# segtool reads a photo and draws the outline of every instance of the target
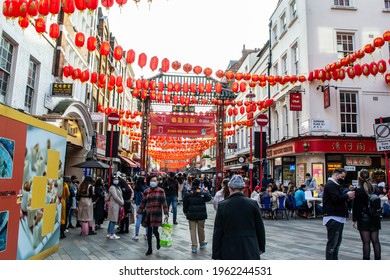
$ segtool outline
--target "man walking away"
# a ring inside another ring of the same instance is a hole
[[[176,178],[175,179],[175,174],[174,172],[170,172],[169,177],[165,180],[163,184],[163,188],[165,192],[166,200],[168,207],[168,212],[171,204],[172,204],[173,216],[173,223],[178,225],[177,220],[177,213],[178,193],[178,182]]]
[[[343,228],[348,216],[347,200],[354,200],[355,195],[355,191],[349,191],[345,194],[343,194],[343,188],[340,184],[340,181],[344,180],[347,173],[345,169],[341,168],[336,168],[329,179],[325,186],[323,196],[323,208],[324,214],[323,221],[323,225],[326,225],[327,231],[326,258],[326,260],[338,260],[338,255],[339,249],[342,239]]]
[[[212,250],[212,259],[229,260],[259,260],[262,253],[265,252],[265,231],[263,221],[260,213],[260,209],[256,201],[244,196],[243,191],[245,184],[243,178],[239,175],[233,175],[228,184],[230,196],[218,204],[214,227]]]

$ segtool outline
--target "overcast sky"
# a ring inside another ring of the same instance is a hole
[[[225,70],[230,60],[239,60],[244,44],[246,49],[262,48],[268,37],[268,27],[269,19],[277,4],[277,0],[183,0],[153,0],[150,8],[146,0],[141,0],[137,7],[133,0],[129,0],[120,10],[116,3],[108,12],[110,28],[124,50],[133,49],[137,55],[134,68],[136,77],[143,75],[147,77],[157,74],[149,70],[149,61],[151,57],[158,56],[160,66],[162,58],[168,58],[171,62],[178,60],[183,65],[188,62],[193,66],[200,65],[203,69],[209,67],[213,69],[213,75],[219,69]],[[142,71],[137,65],[138,55],[143,52],[147,55],[148,62]]]

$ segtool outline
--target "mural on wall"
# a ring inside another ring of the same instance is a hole
[[[14,141],[1,137],[0,138],[0,178],[8,179],[12,178],[12,174],[14,154]]]
[[[66,131],[0,104],[0,207],[0,259],[29,259],[34,258],[38,259],[45,255],[55,252],[59,247],[61,205],[58,195],[62,193],[64,165],[66,148]]]
[[[62,194],[63,176],[63,165],[65,158],[66,139],[60,136],[29,125],[27,131],[22,190],[21,214],[19,232],[18,259],[25,259],[37,254],[46,248],[52,246],[58,241],[60,224],[61,205],[58,199],[58,195]]]

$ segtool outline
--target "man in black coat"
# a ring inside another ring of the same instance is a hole
[[[265,252],[265,231],[263,221],[260,212],[260,208],[255,200],[245,197],[242,192],[245,186],[243,178],[239,175],[233,175],[228,184],[230,195],[228,198],[219,203],[214,224],[214,228],[212,250],[212,259],[229,260],[259,260],[262,253]]]
[[[205,234],[204,229],[205,221],[207,218],[207,213],[206,202],[211,201],[211,195],[209,191],[205,188],[200,188],[200,179],[195,179],[192,184],[191,190],[185,193],[183,200],[183,211],[189,221],[189,225],[192,245],[192,253],[197,253],[197,237],[196,232],[198,232],[199,241],[200,245],[200,249],[204,249],[208,243],[205,240]]]
[[[170,208],[171,203],[172,204],[173,216],[173,223],[178,225],[177,220],[177,214],[178,194],[178,182],[176,178],[175,177],[176,174],[174,172],[170,172],[169,176],[164,182],[162,188],[163,188],[165,192],[166,200],[168,207],[168,212]]]
[[[327,236],[328,240],[326,246],[326,260],[337,260],[339,249],[342,239],[343,228],[348,216],[347,200],[354,200],[355,195],[354,191],[343,192],[343,188],[339,183],[344,180],[347,173],[345,169],[341,168],[336,168],[329,179],[325,186],[323,196],[323,225],[326,225],[327,231]]]

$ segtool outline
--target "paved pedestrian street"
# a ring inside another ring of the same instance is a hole
[[[132,240],[135,225],[130,225],[130,234],[122,234],[120,240],[111,240],[106,238],[106,228],[97,230],[98,235],[86,236],[80,236],[81,228],[70,229],[65,239],[60,240],[60,250],[46,259],[51,260],[154,260],[211,260],[212,235],[215,212],[211,202],[207,204],[209,217],[206,222],[205,230],[208,246],[203,250],[198,250],[197,254],[192,254],[188,223],[182,211],[182,205],[178,205],[178,225],[174,225],[173,235],[174,243],[170,248],[162,247],[158,252],[155,248],[157,242],[153,238],[153,254],[149,256],[144,256],[147,249],[147,242],[143,237],[145,229],[141,227],[139,241]],[[303,219],[298,217],[291,219],[265,220],[266,238],[266,251],[261,257],[265,260],[325,260],[326,229],[322,224],[322,219]],[[362,256],[362,245],[358,231],[352,227],[350,218],[344,228],[343,240],[340,248],[339,259],[344,260],[360,260]],[[382,229],[380,233],[380,238],[383,260],[390,260],[390,219],[382,220]],[[172,224],[172,212],[168,221]],[[103,227],[107,227],[107,221]],[[370,256],[373,258],[373,251]]]

